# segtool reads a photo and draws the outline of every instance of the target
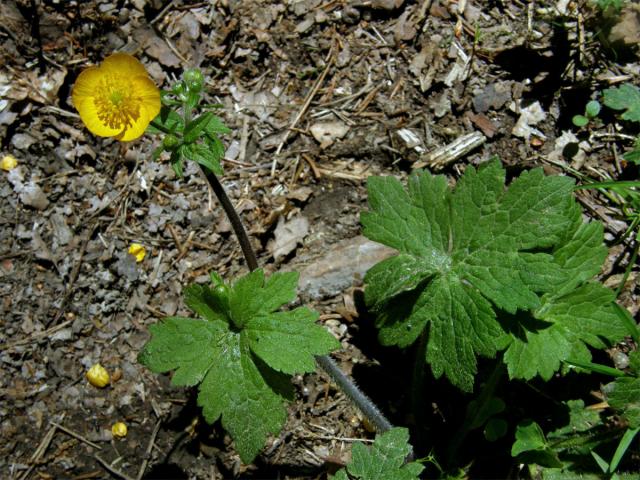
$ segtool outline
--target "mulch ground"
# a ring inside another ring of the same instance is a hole
[[[359,213],[366,205],[365,181],[368,175],[393,174],[403,178],[415,168],[427,168],[457,178],[466,167],[499,156],[511,175],[538,165],[550,173],[580,175],[596,180],[637,178],[637,167],[620,160],[633,139],[610,118],[580,130],[570,123],[596,91],[624,82],[639,83],[637,8],[605,22],[598,10],[582,2],[343,0],[84,1],[6,0],[0,4],[0,154],[16,157],[18,168],[0,172],[0,474],[4,478],[320,478],[348,460],[351,442],[371,439],[375,433],[322,372],[293,378],[297,393],[282,435],[271,439],[253,465],[243,465],[220,425],[208,426],[200,419],[194,392],[169,386],[170,375],[155,376],[137,363],[136,356],[149,337],[148,326],[169,315],[189,315],[180,297],[185,284],[206,281],[211,270],[231,279],[247,270],[229,224],[194,164],[186,168],[184,179],[176,179],[166,156],[151,160],[158,139],[149,136],[128,144],[94,137],[83,127],[70,101],[70,91],[79,72],[117,50],[139,57],[159,86],[166,86],[187,67],[200,67],[207,78],[207,101],[222,104],[219,114],[234,132],[227,136],[223,183],[244,220],[263,267],[269,272],[282,268],[303,270],[302,300],[320,311],[322,322],[341,340],[344,349],[334,355],[399,425],[412,421],[403,411],[408,377],[393,370],[404,354],[377,346],[371,320],[361,313],[361,273],[386,251],[374,251],[370,258],[354,261],[351,251],[361,243]],[[603,278],[616,287],[628,263],[633,241],[620,237],[630,223],[617,204],[588,190],[578,194],[588,214],[605,222],[612,253]],[[103,390],[90,386],[83,375],[97,361],[112,373],[113,383]],[[637,311],[637,264],[625,284],[620,300],[634,315]],[[455,416],[441,394],[431,399],[430,415],[444,423]],[[112,439],[111,424],[126,421],[130,432],[123,440]],[[140,263],[127,251],[132,242],[143,244],[148,254]]]

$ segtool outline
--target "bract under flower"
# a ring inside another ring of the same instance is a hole
[[[72,91],[72,100],[83,122],[91,132],[98,136],[113,137],[122,141],[130,141],[138,138],[142,135],[149,124],[159,112],[161,107],[160,92],[148,75],[143,65],[133,56],[123,53],[114,53],[105,59],[101,65],[87,68],[78,77]]]

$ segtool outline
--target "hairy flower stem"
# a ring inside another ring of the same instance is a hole
[[[318,364],[333,380],[343,392],[360,410],[365,417],[373,424],[378,432],[383,433],[394,427],[386,418],[378,408],[355,384],[351,379],[344,374],[332,358],[327,355],[315,357]]]
[[[356,406],[362,413],[375,427],[378,432],[382,433],[394,428],[374,403],[357,387],[353,381],[346,376],[328,355],[315,356],[317,363],[332,379],[342,391]],[[252,271],[258,268],[257,258],[240,217],[215,174],[205,167],[201,166],[202,171],[223,208],[231,224],[235,234],[239,242],[248,267]]]
[[[258,266],[257,258],[245,229],[239,216],[216,175],[204,166],[200,165],[201,169],[213,191],[220,202],[231,224],[235,234],[240,244],[243,254],[248,266],[251,271],[256,270]]]

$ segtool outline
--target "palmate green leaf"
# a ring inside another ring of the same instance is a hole
[[[411,175],[407,190],[393,177],[371,177],[368,183],[370,211],[362,214],[361,219],[366,237],[397,249],[399,254],[372,268],[365,277],[365,301],[379,315],[380,339],[383,344],[405,346],[410,344],[428,328],[426,359],[436,376],[445,374],[452,383],[465,390],[472,390],[478,355],[491,356],[508,344],[508,334],[496,319],[496,309],[512,312],[534,309],[541,306],[540,295],[567,281],[567,276],[551,254],[552,247],[562,241],[579,220],[579,212],[571,194],[573,182],[565,177],[545,177],[541,169],[526,172],[505,188],[505,173],[498,161],[494,161],[477,170],[469,167],[454,189],[448,188],[445,177],[422,172]]]
[[[622,119],[631,121],[640,122],[640,88],[630,83],[626,83],[616,87],[610,88],[603,91],[604,104],[608,107],[617,110],[623,110]]]
[[[285,400],[293,396],[288,374],[313,371],[315,367],[314,355],[321,355],[339,347],[339,343],[323,328],[315,324],[318,314],[304,307],[284,312],[275,311],[295,298],[298,276],[296,272],[274,274],[266,281],[262,270],[257,270],[239,279],[230,289],[215,283],[214,288],[204,285],[191,285],[185,289],[185,302],[201,319],[170,317],[151,327],[152,338],[139,355],[139,361],[156,373],[175,370],[171,383],[180,386],[199,386],[198,402],[207,421],[212,423],[222,416],[222,425],[231,435],[242,460],[247,464],[257,455],[269,434],[278,434],[286,418]]]
[[[404,428],[394,428],[382,434],[377,435],[374,443],[370,448],[359,442],[352,446],[352,459],[345,469],[339,470],[332,479],[339,480],[357,479],[362,480],[416,480],[424,468],[421,464],[414,462],[404,463],[412,448],[408,445],[409,436],[408,430]]]

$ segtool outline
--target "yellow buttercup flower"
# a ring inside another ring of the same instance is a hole
[[[113,137],[122,141],[130,141],[138,138],[142,135],[149,124],[160,113],[161,103],[159,90],[149,77],[143,65],[133,56],[123,53],[114,53],[105,59],[101,65],[87,68],[78,77],[72,91],[72,101],[79,113],[82,121],[93,134],[105,137]]]

